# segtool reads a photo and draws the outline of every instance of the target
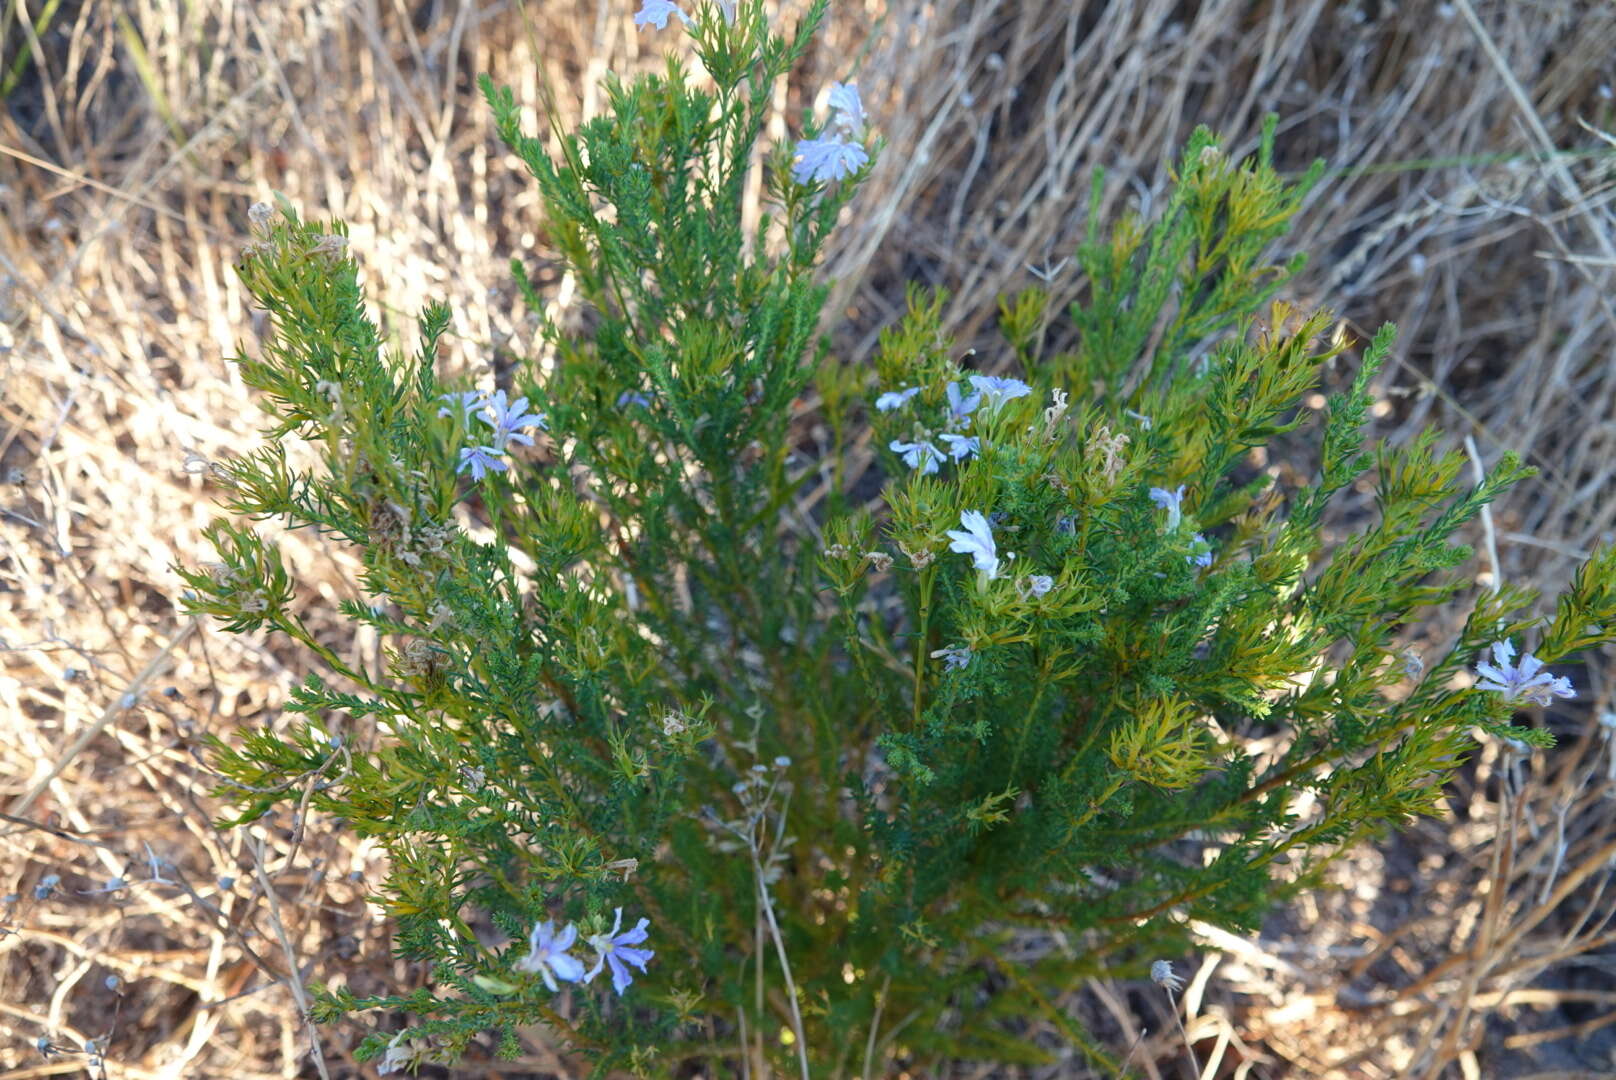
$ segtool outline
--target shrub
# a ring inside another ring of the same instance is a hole
[[[772,149],[761,167],[769,211],[751,232],[740,210],[774,87],[800,57],[827,6],[820,0],[788,40],[751,0],[737,13],[708,5],[686,24],[709,88],[671,59],[663,76],[607,84],[607,113],[560,138],[558,160],[521,129],[511,93],[483,83],[500,132],[538,181],[546,234],[578,284],[588,331],[543,322],[548,357],[524,362],[499,389],[442,380],[435,358],[451,314],[429,307],[413,355],[390,355],[366,308],[342,227],[259,206],[239,274],[272,321],[259,358],[239,361],[271,418],[264,447],[218,466],[231,516],[211,529],[219,564],[183,573],[187,606],[238,633],[265,627],[299,641],[316,667],[285,705],[295,719],[214,746],[222,790],[239,825],[285,803],[341,820],[388,851],[392,867],[377,895],[395,921],[398,954],[430,964],[433,984],[365,999],[340,986],[320,991],[316,1020],[373,1009],[409,1013],[414,1026],[370,1036],[358,1054],[390,1068],[455,1059],[480,1032],[514,1055],[520,1026],[536,1024],[605,1067],[665,1073],[689,1062],[828,1075],[955,1058],[1037,1063],[1048,1051],[1018,1036],[1039,1015],[1099,1064],[1110,1059],[1055,1002],[1087,976],[1135,976],[1190,947],[1192,919],[1245,933],[1349,846],[1437,808],[1442,785],[1481,735],[1546,746],[1544,731],[1511,726],[1515,709],[1572,693],[1540,668],[1613,637],[1615,555],[1600,552],[1540,627],[1527,590],[1470,593],[1456,533],[1527,470],[1511,455],[1474,488],[1432,436],[1365,449],[1361,430],[1392,330],[1368,343],[1351,384],[1319,411],[1303,404],[1352,344],[1327,313],[1300,312],[1273,298],[1296,267],[1266,256],[1320,170],[1288,183],[1272,167],[1273,124],[1253,159],[1233,161],[1205,129],[1190,139],[1160,213],[1091,229],[1077,255],[1089,296],[1069,311],[1078,348],[1051,356],[1043,343],[1057,314],[1039,287],[1002,300],[999,321],[1017,377],[964,369],[939,326],[948,296],[916,290],[872,359],[829,357],[814,263],[878,147],[851,86],[834,86],[828,123],[805,117],[801,143]],[[389,642],[386,672],[355,668],[310,629],[296,574],[244,518],[319,530],[358,556],[367,602],[343,602],[340,615]],[[1424,664],[1398,642],[1429,611],[1464,603],[1473,609],[1446,653]],[[1279,439],[1318,447],[1313,482],[1286,485],[1256,457]],[[1325,543],[1324,507],[1349,487],[1375,496],[1353,536]],[[872,512],[856,477],[871,436],[888,479]],[[285,449],[294,438],[314,448],[320,468],[296,470]],[[648,0],[641,22],[686,17],[663,0]],[[518,260],[512,270],[532,311],[546,310]],[[1455,677],[1489,645],[1481,682]]]

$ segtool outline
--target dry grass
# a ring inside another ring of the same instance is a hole
[[[278,642],[222,636],[177,617],[171,563],[202,558],[198,532],[214,511],[200,462],[250,442],[254,407],[226,360],[256,328],[228,271],[250,201],[278,188],[312,214],[346,218],[380,312],[396,328],[433,297],[456,308],[455,362],[481,365],[532,346],[533,328],[511,296],[504,260],[519,252],[545,276],[530,187],[493,136],[471,79],[486,70],[534,103],[543,61],[569,121],[599,108],[598,76],[644,68],[671,37],[636,34],[628,5],[201,0],[42,4],[2,4],[43,28],[5,22],[4,67],[21,73],[0,119],[0,663],[0,892],[21,894],[0,919],[0,1076],[79,1073],[83,1056],[40,1057],[40,1034],[72,1049],[112,1031],[109,1074],[134,1077],[361,1075],[346,1057],[360,1032],[327,1030],[319,1065],[293,1002],[309,979],[371,988],[420,978],[388,958],[386,924],[363,898],[374,855],[349,836],[282,818],[217,833],[199,737],[271,719],[300,662]],[[1387,436],[1434,422],[1487,458],[1517,447],[1544,473],[1495,514],[1495,574],[1556,589],[1589,547],[1612,539],[1616,388],[1611,130],[1616,7],[1571,0],[1407,2],[904,2],[835,7],[831,27],[779,104],[797,109],[853,62],[889,148],[830,257],[840,356],[857,363],[915,278],[951,288],[961,342],[991,357],[994,294],[1029,283],[1028,264],[1058,263],[1082,231],[1089,170],[1109,169],[1104,212],[1148,204],[1163,191],[1165,156],[1201,121],[1249,150],[1263,112],[1280,112],[1283,161],[1327,157],[1335,171],[1303,213],[1294,242],[1317,258],[1294,292],[1367,330],[1390,317],[1404,332],[1380,414]],[[1593,665],[1577,713],[1551,718],[1566,746],[1523,767],[1488,752],[1454,789],[1453,814],[1340,867],[1344,889],[1288,912],[1259,942],[1213,940],[1183,1000],[1199,1058],[1220,1076],[1487,1076],[1608,1072],[1616,1005],[1610,877],[1616,801],[1596,718],[1610,706],[1605,666]],[[1141,1075],[1188,1075],[1162,1000],[1134,986],[1095,984],[1073,1001]],[[325,600],[351,591],[340,555],[292,540]],[[466,1075],[565,1072],[536,1035],[528,1060],[468,1067]],[[1053,280],[1058,303],[1082,287],[1070,269]],[[371,661],[378,643],[362,636],[345,647]]]

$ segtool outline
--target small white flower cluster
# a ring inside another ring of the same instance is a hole
[[[469,426],[474,418],[480,419],[492,429],[488,444],[466,446],[459,451],[458,474],[470,471],[474,480],[480,482],[489,471],[506,471],[509,467],[503,456],[511,443],[533,446],[534,438],[520,429],[535,427],[543,431],[549,431],[544,413],[528,413],[528,399],[524,396],[509,402],[505,391],[499,390],[490,393],[474,390],[443,395],[438,399],[445,403],[438,411],[439,417],[452,416],[459,412],[462,423]]]
[[[833,82],[828,100],[833,113],[827,132],[817,138],[799,140],[795,147],[792,177],[799,184],[840,180],[854,175],[868,163],[868,154],[861,142],[865,125],[865,115],[856,85],[852,83]]]

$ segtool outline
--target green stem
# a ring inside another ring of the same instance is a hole
[[[1053,653],[1044,657],[1039,666],[1039,680],[1032,700],[1025,713],[1018,736],[1009,772],[1009,779],[1012,784],[1017,777],[1017,770],[1044,694],[1049,682],[1049,673],[1053,658]]]
[[[922,695],[924,664],[927,653],[931,604],[935,575],[935,566],[928,566],[920,573],[920,589],[919,622],[915,646],[913,686],[913,713],[912,728],[919,728],[922,712]]]
[[[1086,812],[1075,820],[1070,827],[1069,832],[1074,832],[1093,818],[1110,798],[1114,796],[1126,781],[1126,776],[1118,775],[1112,779],[1103,792],[1097,799],[1092,799]]]
[[[383,691],[366,675],[353,669],[345,663],[331,650],[319,642],[298,622],[283,616],[275,619],[276,626],[314,652],[334,671],[348,678],[362,686],[368,691],[379,694]]]

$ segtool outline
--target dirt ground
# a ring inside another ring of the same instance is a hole
[[[601,109],[600,77],[651,69],[676,34],[636,31],[631,2],[390,0],[36,0],[0,5],[0,817],[0,1078],[83,1074],[138,1078],[372,1076],[349,1056],[368,1028],[326,1028],[317,1065],[297,1002],[308,982],[343,982],[359,991],[421,979],[390,956],[388,924],[365,896],[379,856],[327,822],[299,831],[287,816],[220,833],[201,738],[272,720],[302,661],[283,642],[222,634],[177,614],[174,563],[204,559],[200,530],[214,515],[206,462],[253,446],[256,409],[227,358],[251,347],[258,325],[229,269],[252,202],[279,190],[311,216],[345,218],[377,313],[396,332],[433,298],[455,308],[450,363],[483,366],[532,347],[536,326],[513,295],[507,261],[520,254],[563,308],[571,290],[535,237],[535,194],[496,137],[472,81],[485,70],[533,106],[546,72],[568,126]],[[1377,435],[1396,440],[1429,423],[1484,465],[1512,448],[1541,470],[1477,528],[1477,580],[1559,589],[1591,547],[1614,540],[1611,464],[1616,447],[1616,6],[1601,2],[1236,0],[875,0],[833,4],[828,30],[780,98],[770,142],[835,79],[855,77],[888,150],[839,231],[827,267],[838,359],[859,363],[916,280],[950,288],[960,349],[1001,356],[991,325],[996,295],[1046,276],[1059,306],[1083,286],[1063,260],[1082,233],[1091,169],[1108,170],[1102,214],[1145,208],[1165,190],[1165,161],[1198,122],[1212,125],[1236,154],[1252,148],[1264,113],[1278,113],[1283,164],[1330,163],[1289,243],[1314,257],[1290,299],[1333,308],[1361,338],[1389,319],[1403,330],[1376,409]],[[1449,791],[1448,813],[1337,865],[1338,888],[1282,912],[1256,941],[1209,932],[1183,998],[1189,1039],[1205,1077],[1568,1077],[1616,1075],[1616,752],[1608,654],[1576,673],[1578,700],[1541,718],[1561,744],[1524,762],[1486,746]],[[1192,1076],[1179,1030],[1149,984],[1094,981],[1066,1003],[1142,1077]],[[314,539],[286,541],[326,602],[353,595],[350,563]],[[470,1060],[455,1076],[584,1075],[533,1033],[523,1060]],[[341,647],[373,663],[378,642],[360,635]],[[1075,1059],[1036,1075],[1088,1076]],[[961,1062],[957,1076],[1007,1075]],[[1422,631],[1438,648],[1452,625]]]

